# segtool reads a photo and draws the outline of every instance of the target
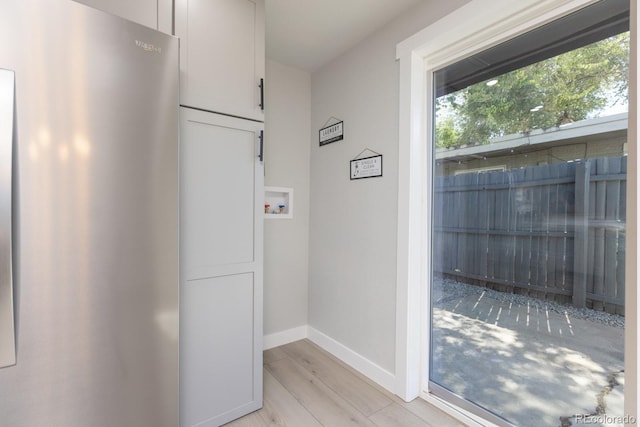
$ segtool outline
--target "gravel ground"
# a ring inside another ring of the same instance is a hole
[[[575,318],[587,320],[618,328],[624,328],[624,317],[622,316],[594,310],[590,309],[580,309],[570,306],[561,304],[554,302],[541,300],[523,295],[501,292],[490,289],[458,282],[452,279],[434,278],[435,285],[434,294],[437,297],[434,303],[436,305],[443,301],[474,294],[480,295],[484,293],[484,297],[494,299],[498,301],[524,305],[547,310]]]

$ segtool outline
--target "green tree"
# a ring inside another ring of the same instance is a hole
[[[508,73],[496,78],[498,82],[491,86],[481,82],[436,100],[436,146],[441,147],[451,147],[466,144],[488,144],[491,139],[509,134],[526,133],[534,129],[547,129],[591,117],[611,104],[627,102],[628,83],[629,33],[623,33]]]
[[[456,128],[454,119],[452,117],[448,117],[437,124],[436,129],[436,139],[438,147],[454,147],[459,144],[460,136]]]

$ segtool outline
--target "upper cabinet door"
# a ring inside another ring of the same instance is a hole
[[[158,29],[158,20],[159,6],[164,8],[163,14],[167,8],[166,0],[139,0],[135,1],[127,0],[74,0],[76,1],[106,12],[138,23],[151,28]],[[166,28],[159,29],[166,32]]]
[[[263,121],[261,79],[264,79],[265,53],[264,0],[177,0],[175,14],[175,35],[181,38],[180,68],[181,72],[181,105],[219,113]]]

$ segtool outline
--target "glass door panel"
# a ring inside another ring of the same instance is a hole
[[[501,74],[491,73],[493,64],[471,70],[482,79],[462,78],[464,68],[480,61],[466,60],[434,73],[436,100],[433,192],[434,196],[431,304],[430,391],[500,424],[524,426],[564,426],[580,424],[622,425],[624,421],[624,311],[625,263],[628,31],[612,34],[603,32],[597,41],[585,39],[561,53],[552,50],[532,61],[508,49],[496,50],[500,55],[488,55],[498,62],[516,64]]]

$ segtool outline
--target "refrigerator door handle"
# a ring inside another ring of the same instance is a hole
[[[15,76],[13,71],[0,69],[0,368],[16,364],[15,331],[12,261],[12,169],[15,114]]]

